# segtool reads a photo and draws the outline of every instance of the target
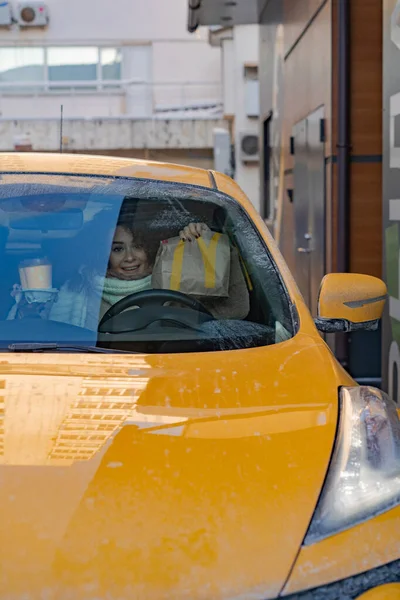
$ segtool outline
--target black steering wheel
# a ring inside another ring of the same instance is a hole
[[[113,333],[120,333],[144,328],[156,321],[166,321],[193,329],[200,324],[215,319],[208,309],[200,302],[196,299],[177,291],[156,289],[131,294],[114,304],[104,315],[99,324],[98,331],[101,333],[108,333],[105,324],[115,317],[123,313],[132,307],[136,307],[147,310],[129,311],[129,324],[128,328],[124,323],[121,331],[113,331]],[[181,308],[163,306],[168,302],[176,302],[196,312],[196,322]],[[160,307],[165,308],[161,315],[159,311]]]

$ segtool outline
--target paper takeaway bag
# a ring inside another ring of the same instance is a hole
[[[231,250],[228,237],[222,234],[209,231],[202,234],[200,238],[191,242],[184,242],[178,236],[161,242],[154,266],[152,277],[152,289],[165,289],[177,291],[190,295],[201,297],[229,297],[230,259]]]

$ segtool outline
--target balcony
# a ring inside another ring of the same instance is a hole
[[[222,110],[222,91],[220,82],[164,82],[150,83],[136,79],[135,80],[101,81],[17,82],[8,82],[0,81],[0,118],[8,119],[59,117],[61,104],[63,105],[65,116],[72,118],[82,118],[91,117],[95,118],[127,116],[131,118],[148,118],[160,116],[165,117],[168,112],[180,117],[194,114],[206,116],[213,115]]]
[[[222,91],[220,82],[160,82],[152,84],[139,80],[120,80],[109,82],[70,81],[66,82],[0,82],[0,151],[8,151],[25,145],[37,151],[57,151],[60,147],[62,136],[64,151],[126,150],[137,149],[176,149],[195,148],[204,149],[213,147],[213,129],[222,125],[223,107],[221,97]],[[63,124],[61,132],[61,107],[63,107]]]

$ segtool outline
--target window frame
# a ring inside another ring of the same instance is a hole
[[[37,81],[15,81],[9,83],[3,88],[0,81],[0,94],[15,94],[17,89],[19,93],[23,93],[36,92],[39,88],[39,93],[84,93],[96,91],[120,91],[123,86],[122,75],[123,54],[122,50],[122,46],[109,44],[103,45],[92,44],[66,45],[61,44],[57,45],[53,44],[45,45],[26,46],[25,45],[0,45],[0,56],[3,49],[29,49],[38,48],[43,51],[43,64],[42,66],[43,78]],[[74,80],[54,80],[49,78],[49,51],[55,48],[59,49],[90,48],[95,48],[97,52],[96,71],[96,79],[92,79],[88,80],[84,79],[80,81]],[[103,78],[103,73],[102,52],[110,49],[115,50],[121,55],[121,72],[119,79],[109,79]],[[31,86],[23,85],[27,83],[31,84]]]
[[[38,63],[34,62],[30,65],[25,66],[35,66],[41,68],[42,75],[42,79],[32,80],[28,83],[34,83],[38,85],[38,87],[45,85],[46,81],[46,49],[42,46],[27,46],[17,45],[11,46],[3,45],[5,46],[0,46],[0,50],[12,51],[16,51],[20,50],[24,51],[33,50],[33,49],[41,51],[42,55],[42,63]],[[1,83],[9,84],[10,89],[15,88],[23,88],[27,80],[16,80],[14,81],[8,81],[0,82]],[[21,64],[14,67],[14,69],[21,68]]]

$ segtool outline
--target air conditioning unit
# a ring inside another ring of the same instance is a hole
[[[1,2],[0,0],[0,27],[9,27],[12,25],[13,21],[12,12],[11,7],[9,2]]]
[[[41,1],[33,0],[30,2],[22,2],[18,3],[16,11],[16,18],[20,27],[47,27],[49,20],[49,14],[47,5]]]
[[[247,163],[254,162],[258,162],[260,158],[259,137],[258,135],[252,132],[241,132],[239,139],[239,157],[242,162]]]

